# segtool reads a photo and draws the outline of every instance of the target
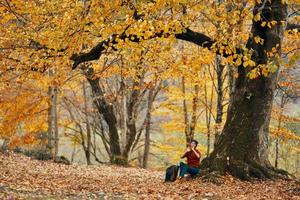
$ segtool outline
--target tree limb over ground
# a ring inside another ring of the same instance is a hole
[[[139,42],[142,40],[135,35],[126,35],[125,31],[121,34],[115,34],[113,35],[109,38],[100,42],[88,52],[87,53],[73,54],[70,59],[74,61],[72,69],[76,69],[79,64],[89,61],[91,61],[99,59],[104,51],[106,50],[106,46],[109,46],[109,44],[117,44],[117,39],[119,39],[123,40],[127,39],[132,42]],[[202,33],[196,32],[188,28],[181,33],[175,35],[176,38],[181,40],[190,42],[200,46],[206,48],[210,49],[216,41],[215,41],[208,36]],[[288,23],[286,27],[286,30],[300,29],[300,25],[296,24],[292,24]],[[148,38],[150,39],[162,37],[168,37],[171,35],[169,34],[165,34],[162,32],[154,34],[152,37]],[[224,56],[228,56],[230,55],[222,54]],[[237,51],[240,52],[239,48]],[[221,52],[216,52],[219,53]]]
[[[117,44],[117,40],[119,39],[123,40],[127,39],[132,42],[139,42],[144,39],[139,37],[135,35],[128,35],[124,32],[121,34],[115,34],[113,35],[109,38],[100,42],[93,48],[88,52],[86,53],[74,54],[71,58],[74,62],[72,69],[74,69],[80,64],[84,62],[95,60],[99,59],[103,52],[109,44]],[[209,37],[204,34],[196,32],[188,28],[185,31],[179,34],[175,34],[175,37],[178,39],[194,43],[205,48],[211,48],[215,42]],[[171,35],[168,33],[159,32],[150,37],[149,39],[163,37],[168,37]]]

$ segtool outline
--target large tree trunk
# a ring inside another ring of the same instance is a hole
[[[249,179],[250,177],[265,178],[270,178],[276,175],[268,159],[268,131],[274,91],[275,87],[277,74],[278,70],[266,77],[260,76],[254,79],[250,79],[246,76],[251,67],[245,68],[239,65],[239,76],[235,85],[232,102],[228,111],[227,118],[223,131],[217,143],[216,147],[209,157],[203,163],[203,167],[208,167],[212,170],[221,172],[222,174],[227,170],[233,175],[242,179]],[[261,26],[262,21],[257,22],[253,21],[252,30],[252,38],[258,36],[264,40],[263,45],[257,44],[250,38],[247,44],[247,48],[254,50],[252,58],[256,63],[256,67],[260,64],[267,64],[269,59],[266,53],[272,51],[275,47],[280,54],[281,42],[283,35],[283,28],[282,21],[286,21],[287,11],[287,6],[279,0],[272,0],[271,3],[267,1],[263,4],[256,5],[254,9],[254,15],[261,10],[262,14],[262,20],[271,21],[275,20],[278,23],[270,28]],[[275,58],[272,59],[276,62]]]
[[[93,69],[92,68],[88,68],[86,72],[86,77],[91,86],[93,94],[93,100],[99,112],[103,117],[108,126],[109,132],[109,143],[111,155],[111,163],[115,164],[119,164],[122,165],[127,164],[127,160],[123,158],[123,156],[121,153],[119,138],[117,127],[117,120],[113,110],[113,106],[108,103],[104,98],[104,94],[99,84],[99,78],[97,78],[93,77],[94,73]]]

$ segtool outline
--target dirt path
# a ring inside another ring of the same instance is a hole
[[[159,171],[101,165],[93,166],[89,166],[74,164],[68,166],[57,164],[50,162],[42,162],[17,154],[11,153],[7,155],[0,154],[0,199],[12,199],[16,198],[21,199],[204,199],[212,199],[216,200],[221,199],[300,199],[299,193],[300,185],[293,181],[271,181],[250,183],[237,180],[230,177],[224,177],[224,184],[218,186],[211,183],[207,183],[200,179],[186,181],[173,183],[163,183],[164,172]]]

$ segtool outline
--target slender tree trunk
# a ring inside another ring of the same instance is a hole
[[[276,137],[275,146],[275,168],[278,168],[278,160],[279,148],[278,144],[279,142],[278,139],[279,141],[278,135],[277,133]]]
[[[96,138],[96,128],[93,128],[93,148],[94,156],[97,157],[97,146],[96,143],[97,145]],[[94,123],[93,126],[94,127],[96,127]]]
[[[82,126],[81,125],[76,119],[73,113],[70,105],[69,104],[67,99],[65,98],[63,98],[63,101],[70,116],[73,122],[75,122],[75,127],[76,127],[75,129],[76,133],[79,133],[81,138],[80,141],[80,143],[82,147],[85,154],[87,160],[87,153],[86,155],[87,149],[87,148],[84,135]],[[75,148],[74,150],[74,155],[75,153]]]
[[[122,107],[123,105],[122,114],[122,119],[121,121],[123,122],[122,125],[121,137],[122,151],[123,153],[125,150],[126,139],[127,127],[127,98],[125,89],[125,85],[123,81],[123,79],[121,83],[122,85]]]
[[[136,81],[134,81],[131,94],[129,98],[129,103],[127,107],[127,118],[126,125],[127,123],[126,141],[125,150],[124,148],[123,156],[127,161],[128,159],[129,153],[135,140],[137,135],[136,123],[138,104],[138,100],[140,93],[140,89],[137,88],[140,86],[140,82]]]
[[[88,108],[87,97],[85,84],[86,83],[82,82],[83,93],[84,101],[85,120],[86,122],[87,138],[87,148],[85,154],[86,152],[86,156],[87,164],[90,165],[91,163],[91,157],[90,159],[91,151],[91,130],[88,114]]]
[[[190,132],[189,129],[190,131],[189,125],[188,114],[186,98],[186,93],[185,82],[185,78],[186,77],[182,76],[182,87],[183,99],[184,97],[183,101],[183,105],[184,119],[185,129],[186,141],[187,145],[191,142],[192,138],[191,140]]]
[[[58,155],[59,141],[58,124],[58,87],[56,84],[53,89],[53,111],[54,133],[54,156],[57,157]]]
[[[277,128],[275,144],[275,168],[278,168],[278,164],[279,152],[279,133],[281,129],[283,113],[284,106],[286,102],[285,96],[284,93],[281,97],[280,106],[280,111],[278,120],[278,124]]]
[[[217,107],[216,120],[215,135],[214,148],[216,144],[221,133],[221,126],[223,114],[223,98],[224,100],[223,93],[223,75],[224,67],[221,63],[220,60],[221,59],[217,57],[216,63],[217,71]]]
[[[53,111],[52,113],[53,107],[53,91],[52,86],[49,86],[48,89],[49,104],[48,105],[48,127],[47,144],[47,148],[52,157],[53,155],[53,151],[52,153],[53,146],[52,142],[53,138]]]
[[[146,120],[145,135],[145,139],[144,152],[142,166],[143,168],[147,168],[148,163],[148,159],[150,150],[150,131],[151,125],[151,114],[152,106],[154,98],[154,89],[150,89],[149,91],[148,98],[148,104]]]
[[[210,152],[211,136],[211,120],[212,112],[211,114],[213,99],[214,93],[214,89],[212,85],[211,92],[210,100],[209,98],[208,100],[207,85],[205,85],[205,109],[206,107],[205,111],[207,131],[207,155],[208,157]],[[214,77],[214,73],[211,77],[213,82]]]
[[[279,119],[277,130],[275,142],[275,161],[274,165],[275,163],[275,168],[278,168],[278,164],[279,152],[279,132],[281,128],[281,115],[283,114],[280,114]]]
[[[252,59],[256,62],[256,66],[246,68],[242,65],[238,67],[238,71],[239,75],[234,86],[234,92],[232,102],[228,111],[227,118],[223,131],[214,150],[209,157],[203,163],[202,168],[208,167],[212,170],[216,170],[223,174],[227,168],[231,174],[242,179],[250,179],[251,177],[264,178],[270,178],[275,176],[279,176],[275,169],[271,167],[268,157],[268,136],[271,110],[272,106],[273,96],[277,79],[278,70],[274,73],[270,73],[267,77],[261,76],[251,79],[246,75],[250,70],[261,65],[267,64],[271,60],[277,64],[276,56],[268,58],[267,52],[271,52],[275,48],[280,56],[281,44],[284,29],[282,21],[286,21],[287,13],[287,5],[278,0],[274,0],[261,3],[257,3],[253,11],[254,16],[260,11],[262,15],[261,20],[269,22],[274,21],[278,22],[275,25],[262,27],[261,25],[262,21],[257,21],[253,20],[252,30],[251,31],[252,35],[247,44],[247,48],[253,50]],[[258,36],[264,40],[263,44],[256,44],[253,38]]]
[[[190,132],[189,134],[191,139],[194,139],[196,125],[197,123],[197,115],[199,100],[199,85],[195,85],[194,88],[194,94],[192,106],[192,115],[190,127]]]
[[[48,95],[49,99],[48,108],[48,127],[47,144],[47,148],[51,156],[53,157],[53,120],[53,95],[54,97],[53,90],[53,86],[50,85],[48,88]],[[49,69],[48,74],[50,79],[53,75],[53,73],[52,69]]]

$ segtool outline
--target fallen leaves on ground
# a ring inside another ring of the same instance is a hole
[[[292,181],[285,181],[281,180],[273,181],[266,181],[246,182],[235,179],[229,176],[224,177],[224,183],[218,186],[200,179],[188,180],[172,183],[164,183],[164,172],[160,171],[102,165],[95,165],[89,166],[77,164],[67,165],[57,164],[50,161],[38,161],[22,155],[13,153],[4,154],[0,153],[0,199],[27,199],[31,197],[35,199],[41,199],[46,197],[50,199],[94,199],[98,198],[107,199],[200,199],[204,200],[243,199],[300,199],[299,192],[300,188],[299,183]]]

